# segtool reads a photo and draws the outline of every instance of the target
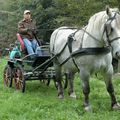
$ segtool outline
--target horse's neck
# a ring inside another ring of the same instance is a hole
[[[103,40],[102,36],[103,38],[102,34],[103,34],[101,30],[100,26],[97,26],[97,27],[92,24],[93,25],[90,25],[88,24],[87,28],[83,28],[85,29],[82,42],[83,42],[82,45],[83,48],[90,47],[103,47],[104,45],[102,44],[104,44]]]

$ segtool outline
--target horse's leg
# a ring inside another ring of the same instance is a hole
[[[74,83],[73,85],[74,77],[74,73],[70,72],[66,74],[68,75],[67,76],[69,87],[68,85],[69,89],[68,87],[68,93],[70,97],[75,98],[76,98],[76,95],[74,91]]]
[[[120,109],[120,105],[118,104],[115,96],[114,89],[112,82],[113,69],[112,65],[111,67],[107,72],[105,76],[105,81],[107,90],[111,98],[111,107],[114,109]]]
[[[63,89],[61,81],[62,80],[61,71],[61,67],[59,65],[55,64],[56,78],[57,86],[58,92],[58,96],[60,99],[64,98]]]
[[[84,106],[86,111],[90,111],[91,109],[89,102],[89,95],[90,91],[89,80],[90,76],[89,72],[88,72],[81,68],[80,71],[80,77],[82,81],[82,86],[84,97],[85,95],[84,102]]]

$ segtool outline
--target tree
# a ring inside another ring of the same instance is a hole
[[[88,21],[90,17],[91,16],[97,12],[104,10],[106,5],[110,5],[110,7],[116,7],[120,6],[119,0],[1,0],[0,3],[0,8],[5,12],[0,12],[0,47],[4,46],[3,45],[3,43],[5,46],[15,42],[16,38],[17,26],[18,21],[19,21],[22,19],[23,15],[23,11],[26,9],[30,9],[32,12],[33,17],[36,20],[39,32],[38,33],[39,38],[49,41],[50,36],[54,29],[55,29],[61,26],[67,26],[80,27],[87,24]],[[5,41],[9,44],[4,44],[5,42],[3,41]],[[13,13],[15,14],[10,14]]]

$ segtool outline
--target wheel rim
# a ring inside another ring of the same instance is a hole
[[[24,88],[24,84],[23,81],[24,83],[24,78],[22,69],[19,67],[18,66],[15,70],[14,77],[15,86],[17,90],[22,90],[22,92]]]
[[[8,66],[7,65],[4,71],[4,85],[8,87],[11,87],[12,85],[12,69]]]

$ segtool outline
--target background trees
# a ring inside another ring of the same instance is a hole
[[[87,22],[90,16],[99,11],[104,10],[106,5],[110,5],[110,7],[120,7],[120,5],[119,0],[1,0],[0,3],[0,47],[4,47],[3,46],[7,47],[10,43],[14,43],[15,39],[16,41],[17,23],[22,19],[23,15],[23,11],[26,9],[30,9],[31,10],[33,14],[32,14],[37,23],[38,29],[39,30],[38,34],[39,38],[49,41],[50,36],[53,30],[58,27],[63,26],[74,26],[79,27],[87,24]]]

